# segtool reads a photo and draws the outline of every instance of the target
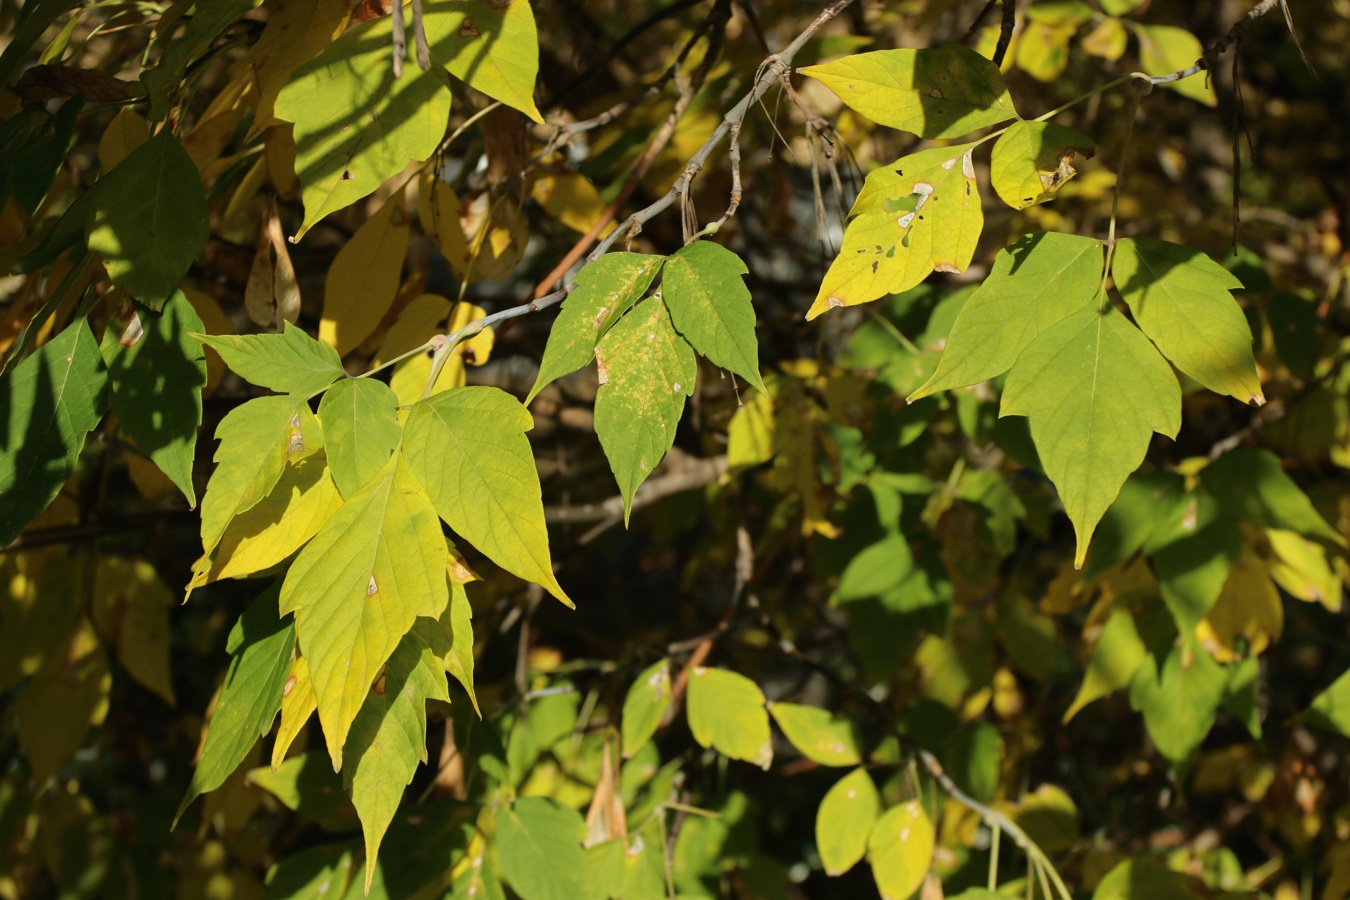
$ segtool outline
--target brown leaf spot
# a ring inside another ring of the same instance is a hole
[[[460,37],[468,38],[471,37],[478,37],[480,33],[472,21],[472,20],[466,17],[460,27],[458,32]]]

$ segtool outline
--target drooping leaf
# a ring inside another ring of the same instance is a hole
[[[281,591],[281,613],[295,612],[299,647],[309,663],[321,721],[335,772],[340,769],[349,730],[370,689],[371,682],[419,615],[438,618],[449,599],[445,574],[446,549],[432,503],[400,456],[391,457],[379,473],[333,515],[292,564]]]
[[[402,435],[396,416],[398,400],[388,386],[372,378],[343,379],[326,391],[318,409],[318,416],[325,430],[328,462],[335,483],[344,497],[351,497],[381,469],[396,450]]]
[[[1274,640],[1278,640],[1284,624],[1283,602],[1262,558],[1249,545],[1243,547],[1228,570],[1227,577],[1215,601],[1194,633],[1201,647],[1220,663],[1238,663],[1248,657],[1253,658],[1266,651]]]
[[[746,761],[767,770],[772,761],[772,745],[764,695],[755,682],[738,673],[722,669],[698,667],[692,671],[688,684],[687,710],[689,725],[695,739],[703,747],[712,748],[729,757]]]
[[[230,411],[217,427],[216,438],[221,442],[214,457],[217,465],[211,477],[201,508],[203,551],[208,554],[215,550],[233,518],[247,511],[270,494],[289,462],[298,462],[323,449],[322,430],[305,401],[293,395],[255,398]]]
[[[889,809],[876,821],[869,838],[867,856],[873,870],[874,879],[883,900],[906,900],[923,882],[931,863],[935,841],[934,827],[919,800],[911,800]]]
[[[532,417],[519,401],[497,388],[470,385],[441,393],[415,404],[405,425],[403,451],[411,470],[424,485],[438,513],[454,531],[503,568],[524,579],[538,583],[569,607],[573,605],[553,575],[538,475],[526,433],[533,425]]]
[[[98,424],[107,406],[107,375],[97,344],[85,320],[78,320],[0,378],[0,395],[7,399],[0,418],[0,548],[8,544],[49,505],[73,473],[87,434]]]
[[[276,100],[274,111],[278,118],[293,123],[296,152],[295,173],[301,185],[305,219],[294,238],[299,241],[321,218],[366,196],[413,161],[424,161],[433,154],[444,136],[452,102],[445,74],[435,66],[425,73],[413,67],[395,81],[392,70],[392,24],[390,16],[379,16],[346,32],[308,62],[296,69]]]
[[[427,638],[435,639],[435,626],[424,630],[416,627],[405,635],[389,659],[382,679],[369,694],[352,724],[344,752],[343,781],[361,820],[366,850],[366,889],[370,884],[382,839],[419,764],[427,761],[426,732],[426,704],[429,699],[449,701],[444,667]]]
[[[1177,367],[1214,392],[1228,394],[1245,403],[1265,403],[1252,352],[1252,335],[1244,314],[1229,292],[1243,286],[1231,273],[1200,252],[1178,244],[1148,239],[1125,239],[1117,242],[1111,276],[1143,331]]]
[[[673,697],[668,661],[663,659],[641,673],[630,688],[624,702],[621,722],[623,755],[625,759],[631,758],[651,739],[668,710]]]
[[[301,656],[296,656],[282,692],[280,721],[274,741],[271,759],[271,769],[276,772],[285,760],[292,744],[317,708],[317,702],[309,672],[308,660]]]
[[[1279,457],[1268,451],[1252,448],[1240,448],[1224,454],[1201,471],[1200,480],[1229,515],[1264,527],[1293,531],[1313,539],[1343,546],[1346,540],[1331,527],[1313,505],[1310,499],[1282,469]]]
[[[859,764],[862,758],[859,740],[854,724],[849,717],[819,708],[789,703],[771,702],[768,706],[769,711],[791,744],[807,758],[826,766],[851,766]]]
[[[112,403],[122,429],[136,444],[184,494],[192,507],[196,507],[196,493],[192,480],[197,434],[202,418],[202,388],[206,382],[206,363],[201,341],[190,336],[203,330],[201,320],[181,291],[174,291],[159,314],[149,311],[133,312],[131,320],[113,319],[108,326],[101,349],[108,371]]]
[[[595,351],[602,381],[595,402],[595,428],[625,502],[625,525],[634,494],[672,446],[686,397],[694,392],[698,364],[688,343],[676,333],[665,305],[654,299],[625,315],[605,336]]]
[[[1346,671],[1316,697],[1302,716],[1303,722],[1350,737],[1350,671]]]
[[[440,620],[442,629],[447,635],[450,646],[443,658],[445,669],[458,680],[467,693],[476,712],[481,716],[474,685],[475,658],[474,653],[474,637],[472,627],[472,608],[463,584],[452,575],[450,582],[450,601]],[[453,556],[450,562],[453,568],[454,562]]]
[[[1017,117],[1011,99],[997,66],[966,46],[950,44],[938,49],[906,49],[875,51],[846,56],[830,64],[805,67],[798,72],[821,81],[851,107],[881,125],[911,132],[925,138],[956,138],[975,130]]]
[[[806,319],[812,319],[834,308],[857,305],[913,288],[934,271],[963,273],[971,261],[984,222],[972,159],[974,144],[926,149],[870,172],[853,206],[839,254],[829,268]]]
[[[1146,656],[1146,647],[1140,638],[1132,615],[1127,608],[1118,605],[1112,609],[1102,628],[1092,655],[1085,670],[1083,683],[1072,704],[1064,714],[1062,722],[1067,722],[1086,705],[1117,690],[1129,686]]]
[[[990,274],[959,311],[934,375],[907,399],[912,402],[942,390],[979,383],[1007,371],[1036,336],[1054,324],[1091,303],[1102,279],[1103,255],[1101,241],[1075,235],[1047,232],[1022,236],[996,255]]]
[[[575,280],[576,287],[563,302],[561,311],[551,329],[535,383],[526,399],[526,405],[549,383],[590,363],[594,356],[596,345],[609,329],[646,291],[665,261],[662,257],[634,253],[616,252],[605,255],[581,269]]]
[[[526,114],[534,121],[542,124],[543,120],[532,98],[538,69],[538,41],[535,23],[529,0],[517,0],[511,3],[445,4],[428,7],[424,20],[432,57],[453,75],[484,94]]]
[[[756,317],[749,292],[742,278],[749,270],[738,256],[720,245],[700,240],[687,245],[668,257],[663,274],[662,295],[675,328],[695,350],[715,365],[739,375],[762,393],[766,392],[759,370],[757,340],[755,334]]]
[[[827,792],[818,809],[815,827],[817,849],[827,874],[833,876],[844,874],[861,860],[867,851],[868,840],[881,809],[881,800],[871,776],[865,768],[857,768],[840,780]]]
[[[1091,304],[1050,327],[1033,340],[1021,354],[1006,380],[1000,415],[1027,415],[1040,459],[1074,525],[1078,540],[1075,565],[1081,566],[1095,526],[1115,498],[1123,481],[1142,463],[1152,431],[1174,438],[1180,426],[1180,387],[1171,369],[1148,340],[1108,303],[1101,311]]]
[[[986,722],[972,722],[964,725],[953,735],[943,753],[942,766],[958,786],[979,803],[991,803],[996,794],[1005,753],[1005,745],[998,728]]]
[[[1077,173],[1072,164],[1078,155],[1091,159],[1097,147],[1091,139],[1073,129],[1047,122],[1016,122],[996,141],[991,155],[990,172],[992,186],[1002,200],[1017,210],[1052,200],[1062,186]]]
[[[295,630],[292,624],[279,618],[277,603],[279,588],[275,586],[263,592],[245,609],[229,635],[226,648],[232,655],[193,777],[175,816],[175,824],[195,798],[220,786],[239,765],[259,738],[270,729],[282,702],[282,694],[290,671],[292,651],[295,645]]]
[[[175,697],[170,669],[170,636],[169,613],[176,604],[172,593],[150,563],[110,556],[99,557],[95,571],[93,596],[95,617],[101,635],[116,642],[118,661],[136,681],[173,705]]]
[[[113,118],[99,140],[98,155],[101,171],[109,172],[132,152],[150,139],[150,124],[131,107],[127,106],[122,108]]]
[[[1157,657],[1147,656],[1131,683],[1130,698],[1132,707],[1142,713],[1148,733],[1162,754],[1177,767],[1185,766],[1212,727],[1228,679],[1226,671],[1205,652],[1192,653],[1189,664],[1183,666],[1183,650],[1174,646],[1168,653],[1159,670]]]
[[[525,900],[574,900],[587,895],[586,888],[588,871],[582,842],[586,834],[585,823],[579,813],[549,798],[524,798],[498,810],[496,839],[501,868],[512,888]]]
[[[325,278],[324,303],[319,332],[320,340],[334,346],[340,356],[351,352],[373,333],[396,298],[409,240],[410,228],[402,208],[402,194],[394,194],[376,214],[365,221],[334,258]]]
[[[153,310],[160,310],[206,245],[210,228],[207,205],[198,169],[171,130],[165,129],[130,154],[100,181],[86,229],[89,249],[100,255],[113,283]]]
[[[345,374],[339,355],[330,345],[315,340],[302,328],[286,321],[283,334],[231,335],[198,335],[204,344],[214,349],[234,372],[253,384],[280,392],[308,396],[326,387]]]
[[[315,455],[296,464],[285,467],[279,479],[262,500],[231,519],[214,551],[206,554],[194,564],[194,575],[188,590],[222,579],[243,577],[264,571],[282,562],[312,538],[343,502],[333,480],[323,455]]]
[[[1149,75],[1163,75],[1189,68],[1204,56],[1205,51],[1199,40],[1190,32],[1182,28],[1164,25],[1144,25],[1126,21],[1138,38],[1141,69]],[[1218,102],[1214,87],[1206,77],[1206,69],[1183,80],[1168,83],[1164,86],[1213,108]]]

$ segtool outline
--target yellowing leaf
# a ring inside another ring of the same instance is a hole
[[[978,383],[1006,372],[1035,338],[1053,325],[1092,302],[1102,278],[1103,254],[1100,240],[1060,233],[1040,233],[1021,237],[999,252],[989,275],[961,308],[933,376],[908,398],[910,403],[941,390]]]
[[[511,3],[439,4],[430,6],[423,17],[433,59],[471,87],[525,114],[538,124],[544,122],[532,98],[538,67],[538,41],[533,14],[528,0],[515,0]]]
[[[1214,392],[1228,394],[1245,403],[1265,403],[1251,348],[1252,336],[1243,311],[1228,292],[1243,287],[1237,278],[1202,253],[1178,244],[1146,239],[1125,239],[1117,243],[1111,277],[1143,330],[1177,367]]]
[[[939,49],[874,51],[846,56],[829,64],[801,68],[800,73],[821,81],[851,107],[881,125],[912,132],[924,138],[957,138],[976,129],[1017,117],[1000,71],[988,60],[962,45],[950,44]]]
[[[1128,43],[1128,34],[1120,19],[1113,17],[1105,17],[1083,38],[1082,47],[1088,53],[1113,62],[1125,54]]]
[[[380,471],[399,445],[402,435],[396,415],[397,398],[387,385],[372,378],[352,378],[343,380],[326,391],[319,405],[318,414],[326,433],[327,456],[334,482],[344,497],[350,497]]]
[[[1139,635],[1131,612],[1122,605],[1114,605],[1101,631],[1091,658],[1086,667],[1083,683],[1071,706],[1064,714],[1062,721],[1067,723],[1082,708],[1093,701],[1129,685],[1144,660],[1146,649]]]
[[[1142,463],[1152,431],[1174,438],[1180,426],[1180,388],[1174,373],[1148,339],[1108,303],[1101,312],[1092,304],[1051,326],[1027,346],[1008,375],[999,415],[1027,415],[1040,459],[1073,522],[1078,539],[1075,566],[1081,566],[1095,527],[1118,493],[1122,482]]]
[[[402,194],[396,194],[364,223],[338,253],[326,275],[323,311],[319,332],[319,339],[336,347],[340,356],[348,354],[373,333],[397,295],[404,259],[407,253],[410,230],[402,209]]]
[[[853,867],[866,854],[869,837],[880,813],[881,800],[871,777],[865,768],[857,768],[839,781],[827,792],[818,809],[815,826],[816,845],[826,872],[830,876],[841,875]]]
[[[775,428],[773,399],[766,393],[756,393],[747,399],[735,412],[728,426],[727,466],[729,474],[761,464],[773,459],[773,444]]]
[[[280,0],[273,8],[261,35],[236,64],[236,68],[249,68],[258,87],[257,108],[246,140],[251,141],[269,127],[281,123],[273,114],[277,99],[291,73],[300,65],[312,59],[343,32],[351,6],[346,0]]]
[[[341,768],[343,749],[352,722],[365,699],[374,678],[419,615],[437,618],[448,601],[444,543],[431,501],[398,455],[390,458],[381,471],[333,515],[293,562],[281,591],[281,613],[295,612],[300,650],[309,661],[319,713],[335,771]]]
[[[765,708],[765,699],[759,687],[749,678],[728,670],[698,667],[693,669],[688,683],[687,710],[689,726],[695,739],[702,747],[714,749],[728,757],[747,761],[767,770],[771,764],[773,756],[768,714]]]
[[[472,627],[472,608],[461,575],[466,574],[471,578],[476,578],[467,568],[452,547],[449,559],[450,585],[450,600],[447,608],[440,618],[441,627],[449,642],[449,648],[442,657],[445,669],[458,680],[468,695],[476,712],[481,716],[474,685],[475,658],[474,653],[474,637]]]
[[[962,273],[969,264],[984,223],[971,156],[974,144],[927,149],[870,172],[853,206],[840,252],[828,271],[806,318],[813,319],[831,309],[861,304],[914,287],[935,270]]]
[[[824,709],[794,704],[770,702],[767,708],[791,744],[807,758],[826,766],[850,766],[859,764],[862,758],[857,732],[851,719]]]
[[[457,278],[463,278],[468,266],[469,252],[468,243],[461,220],[461,205],[457,194],[452,186],[438,177],[434,172],[427,172],[419,184],[418,203],[419,220],[426,235],[435,241]]]
[[[279,479],[263,499],[231,520],[213,553],[205,555],[195,564],[190,589],[225,578],[240,578],[264,571],[282,562],[312,538],[343,502],[333,481],[324,456],[317,455],[286,467]]]
[[[1343,590],[1341,579],[1332,566],[1325,549],[1320,545],[1306,539],[1295,532],[1268,528],[1265,533],[1270,543],[1273,557],[1267,562],[1271,576],[1278,585],[1295,597],[1304,601],[1320,603],[1335,613],[1341,609]]]
[[[108,712],[112,678],[106,656],[91,633],[82,641],[77,637],[70,659],[59,661],[38,673],[12,705],[12,714],[16,718],[19,743],[27,755],[30,775],[35,783],[41,784],[59,771],[81,746],[90,728],[102,724]],[[83,630],[89,631],[88,622],[83,622]]]
[[[631,758],[651,739],[667,712],[673,697],[668,661],[663,659],[641,673],[630,688],[625,698],[621,720],[623,755],[625,759]]]
[[[408,302],[400,311],[395,321],[386,332],[378,352],[372,361],[372,365],[379,365],[423,345],[439,332],[451,309],[451,302],[440,296],[432,294],[423,294]]]
[[[106,173],[118,165],[133,151],[150,139],[150,124],[130,106],[122,108],[112,120],[98,141],[98,157],[101,170]]]
[[[295,124],[296,173],[301,185],[306,218],[294,239],[299,240],[320,218],[374,192],[385,180],[402,171],[412,161],[424,161],[434,153],[444,135],[452,101],[444,72],[435,67],[425,73],[413,68],[398,80],[392,74],[392,25],[390,16],[381,16],[349,30],[311,60],[296,69],[275,102],[275,117]]]
[[[920,801],[912,800],[887,810],[876,822],[869,837],[867,856],[873,870],[873,876],[883,900],[906,900],[923,882],[931,863],[935,841],[935,830]]]
[[[1018,122],[1011,126],[995,143],[991,159],[991,184],[1002,200],[1013,208],[1020,209],[1052,200],[1060,188],[1077,173],[1072,164],[1077,154],[1091,159],[1097,147],[1091,139],[1070,128],[1046,122]]]
[[[1142,25],[1129,22],[1139,40],[1141,69],[1151,75],[1164,75],[1191,67],[1204,56],[1204,48],[1196,37],[1186,29],[1163,25]],[[1185,79],[1169,83],[1165,86],[1209,106],[1217,106],[1217,96],[1207,77],[1207,70],[1203,70]]]
[[[1247,656],[1258,656],[1281,634],[1283,623],[1283,607],[1279,594],[1262,560],[1248,547],[1244,547],[1242,557],[1230,567],[1228,577],[1218,598],[1196,630],[1196,637],[1218,662],[1236,662]]]
[[[277,771],[284,760],[290,747],[317,708],[317,701],[310,676],[308,660],[298,655],[293,661],[282,692],[280,721],[274,741],[270,765],[273,772]]]
[[[1056,80],[1064,71],[1068,64],[1069,44],[1079,27],[1076,22],[1042,21],[1028,18],[1019,36],[1015,57],[1017,66],[1034,78],[1047,82]]]
[[[101,633],[116,642],[119,661],[135,680],[173,705],[175,701],[170,668],[170,610],[176,605],[173,595],[149,563],[110,557],[100,557],[95,571],[94,600]]]
[[[192,130],[183,141],[184,148],[198,169],[207,174],[220,166],[213,166],[229,143],[245,113],[252,105],[250,101],[254,85],[253,79],[247,76],[235,78],[217,92],[204,112],[197,118]]]
[[[534,200],[542,206],[547,213],[577,232],[586,233],[605,211],[607,204],[593,184],[584,176],[577,173],[538,176],[531,185],[531,194]],[[611,221],[598,232],[598,236],[604,238],[617,226]]]
[[[686,397],[693,395],[698,366],[690,345],[675,331],[664,303],[655,297],[622,318],[601,341],[595,352],[600,380],[595,406],[595,428],[625,503],[625,526],[635,493],[672,446]]]

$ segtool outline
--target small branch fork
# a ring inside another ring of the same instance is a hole
[[[723,120],[687,164],[684,170],[665,195],[627,218],[596,246],[586,258],[587,265],[607,253],[622,236],[636,234],[645,223],[670,207],[687,192],[691,183],[718,145],[731,135],[735,139],[750,108],[790,71],[794,57],[817,31],[851,5],[855,0],[833,0],[786,48],[766,58],[750,91],[724,116]],[[428,382],[428,392],[435,383],[449,355],[458,344],[504,321],[542,310],[563,301],[576,286],[573,280],[562,287],[517,306],[504,309],[469,323],[458,331],[445,335],[440,335],[401,358],[434,349],[432,370]],[[734,213],[738,203],[733,183],[732,205],[725,216],[714,224],[719,226]],[[739,148],[737,143],[734,153],[738,158]],[[706,228],[700,234],[713,232]]]

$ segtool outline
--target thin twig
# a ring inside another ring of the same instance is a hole
[[[1015,26],[1016,8],[1015,0],[1001,0],[1003,16],[1001,21],[999,37],[992,60],[995,66],[1001,67],[1011,40]]]

